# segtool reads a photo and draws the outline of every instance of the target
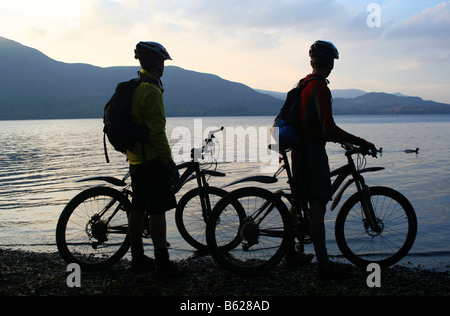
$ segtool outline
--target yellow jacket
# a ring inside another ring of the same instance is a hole
[[[172,163],[171,149],[166,134],[166,120],[163,102],[163,90],[155,84],[148,82],[142,82],[135,90],[133,94],[131,110],[132,119],[138,124],[145,124],[148,129],[150,143],[145,144],[144,149],[145,161],[148,161],[159,156],[163,163]],[[136,143],[126,154],[128,160],[130,164],[135,165],[143,163],[143,152],[141,143]],[[141,69],[140,74],[140,78],[146,78],[153,81],[158,81],[155,77],[146,70]]]

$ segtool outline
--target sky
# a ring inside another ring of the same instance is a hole
[[[0,36],[37,49],[55,60],[70,63],[86,63],[102,67],[138,65],[133,52],[138,41],[157,41],[164,45],[173,59],[165,64],[195,71],[215,74],[225,79],[242,83],[252,88],[283,92],[290,90],[298,80],[310,73],[308,49],[315,40],[325,40],[333,42],[339,50],[340,56],[330,77],[330,89],[359,89],[369,92],[401,93],[439,102],[450,103],[450,1],[424,0],[191,0],[17,0],[0,0]]]

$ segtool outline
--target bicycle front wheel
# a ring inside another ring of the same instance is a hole
[[[269,270],[278,264],[282,259],[290,243],[293,239],[291,218],[288,209],[278,196],[264,189],[255,187],[246,187],[235,190],[220,200],[213,210],[208,222],[206,236],[208,246],[212,256],[220,266],[232,272],[244,274],[258,274]]]
[[[404,257],[409,251],[414,243],[417,231],[417,220],[413,207],[407,199],[400,193],[390,188],[384,187],[371,187],[370,192],[371,200],[377,223],[380,229],[375,231],[371,228],[362,208],[361,201],[361,193],[355,193],[345,202],[336,218],[335,229],[336,242],[343,255],[351,262],[358,266],[366,268],[369,263],[376,263],[383,267],[387,267],[396,263]]]
[[[56,229],[56,241],[58,250],[62,258],[68,263],[75,263],[79,264],[82,270],[89,271],[104,269],[119,261],[127,252],[130,245],[128,235],[128,215],[131,208],[131,204],[127,197],[120,191],[106,187],[95,187],[86,190],[75,196],[66,206],[62,212],[58,221]]]
[[[209,205],[206,205],[207,204],[206,200],[201,198],[199,188],[192,189],[181,198],[177,206],[175,213],[175,220],[178,230],[185,241],[195,248],[201,251],[207,251],[207,246],[205,233],[206,231],[206,224],[212,209],[220,199],[228,193],[224,190],[216,187],[209,187],[203,188],[206,194],[208,195]],[[202,199],[205,204],[203,207],[202,205]]]

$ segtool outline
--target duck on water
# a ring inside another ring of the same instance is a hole
[[[416,150],[412,149],[407,149],[406,148],[405,153],[414,153],[418,154],[419,150],[419,148],[414,149]]]

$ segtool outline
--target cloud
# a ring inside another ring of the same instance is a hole
[[[169,63],[188,69],[217,74],[224,78],[262,89],[284,91],[310,70],[307,52],[310,44],[317,39],[329,40],[335,43],[342,55],[331,77],[334,88],[359,88],[372,91],[376,85],[384,84],[398,91],[405,80],[411,84],[422,79],[425,69],[438,82],[448,82],[445,65],[450,62],[450,2],[393,0],[373,1],[341,0],[162,0],[56,0],[28,1],[7,1],[2,7],[0,21],[5,33],[0,35],[13,39],[42,51],[51,57],[66,62],[84,62],[104,67],[111,66],[136,65],[133,53],[134,45],[141,40],[152,40],[160,42],[168,49],[174,59]],[[366,7],[371,3],[381,3],[381,27],[369,27],[367,21],[370,14]]]
[[[450,39],[450,1],[440,3],[433,7],[427,8],[417,14],[412,16],[396,27],[391,30],[387,33],[387,38],[395,39],[402,38],[422,38],[442,40],[446,41],[448,46]]]
[[[164,5],[165,9],[173,13],[174,17],[181,22],[188,21],[196,21],[198,24],[206,26],[218,26],[222,28],[258,28],[266,30],[269,29],[282,29],[296,27],[300,26],[307,27],[311,20],[316,20],[323,17],[325,21],[334,13],[341,11],[342,6],[333,1],[318,0],[313,2],[301,0],[300,1],[272,0],[248,0],[244,1],[240,0],[216,1],[212,0],[193,0],[185,3],[181,6],[178,5],[178,1],[167,0]]]
[[[31,38],[44,38],[47,36],[47,32],[44,28],[34,27],[28,27],[26,28],[27,36],[29,36]]]
[[[166,20],[181,27],[185,27],[187,31],[197,32],[210,34],[214,33],[224,37],[246,36],[249,42],[253,41],[258,42],[261,37],[282,37],[288,34],[309,34],[319,32],[324,29],[331,30],[336,29],[336,25],[342,25],[351,19],[350,10],[345,6],[336,1],[324,0],[311,1],[301,0],[248,0],[244,1],[238,0],[219,1],[215,0],[193,0],[180,5],[180,1],[166,0],[161,4],[157,1],[150,1],[149,5],[157,11],[157,15],[164,14]]]
[[[152,12],[146,3],[149,1],[135,0],[123,1],[101,0],[93,0],[84,2],[80,10],[81,18],[80,23],[82,27],[86,28],[103,29],[111,31],[128,32],[135,24],[144,20],[151,21],[152,19]]]
[[[423,63],[419,61],[414,59],[415,60],[403,60],[399,62],[393,66],[393,70],[399,71],[403,71],[416,69],[422,65]]]
[[[349,42],[377,38],[383,32],[378,28],[369,28],[366,23],[368,12],[357,10],[336,0],[226,0],[192,0],[188,1],[172,0],[129,0],[125,1],[99,0],[82,1],[82,7],[71,16],[71,26],[62,36],[82,37],[86,40],[96,37],[101,41],[112,35],[119,41],[132,36],[135,40],[138,35],[166,42],[168,38],[180,46],[182,41],[195,41],[200,45],[213,45],[220,43],[232,49],[239,48],[263,50],[278,49],[292,41],[310,43],[318,38],[334,41]]]

